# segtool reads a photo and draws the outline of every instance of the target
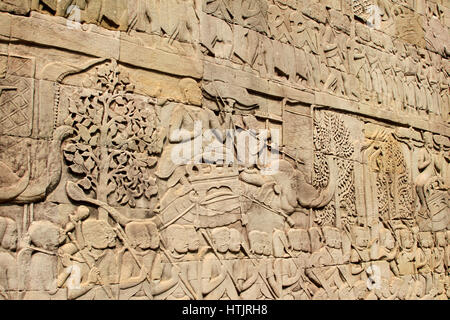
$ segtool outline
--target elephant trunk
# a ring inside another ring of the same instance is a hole
[[[330,174],[327,187],[321,191],[318,197],[312,201],[311,206],[313,208],[321,208],[327,205],[332,200],[335,193],[336,188],[338,179],[338,169],[335,162],[330,155],[327,160],[330,170]]]

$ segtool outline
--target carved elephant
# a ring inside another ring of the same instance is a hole
[[[50,146],[47,168],[48,174],[43,174],[35,180],[30,179],[31,176],[30,171],[31,166],[29,156],[28,159],[28,167],[26,173],[20,178],[8,167],[0,162],[0,181],[7,181],[12,184],[0,188],[0,203],[6,202],[21,203],[29,203],[41,200],[52,191],[55,189],[61,178],[62,160],[62,153],[60,149],[62,141],[74,130],[70,127],[66,126],[60,126],[54,133],[52,142]]]

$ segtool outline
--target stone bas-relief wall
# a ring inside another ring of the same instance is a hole
[[[449,218],[450,151],[449,84],[449,7],[446,1],[331,0],[327,1],[261,0],[114,0],[19,1],[1,0],[0,12],[0,298],[10,299],[448,299],[450,246]],[[189,146],[184,162],[177,162],[173,155]]]

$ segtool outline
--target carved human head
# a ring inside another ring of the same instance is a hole
[[[265,243],[264,245],[263,233],[257,230],[251,230],[248,235],[251,249],[255,254],[261,255],[264,253],[264,249]]]
[[[300,250],[306,253],[310,253],[312,249],[311,250],[311,245],[310,236],[307,230],[301,229],[300,232]]]
[[[242,237],[240,233],[237,229],[231,228],[230,229],[230,237],[229,250],[234,253],[236,253],[240,252],[242,240]]]
[[[443,247],[445,247],[447,243],[446,238],[446,232],[442,231],[440,232],[436,232],[435,235],[435,240],[436,246]]]
[[[274,257],[279,258],[281,258],[285,256],[286,249],[287,251],[289,247],[289,243],[288,240],[284,231],[278,229],[274,229],[273,234],[272,241],[273,249],[273,253]]]
[[[425,295],[425,287],[421,280],[416,280],[414,286],[414,291],[417,297],[421,298],[422,297]]]
[[[197,106],[201,106],[202,104],[202,92],[198,84],[194,79],[188,78],[184,78],[179,81],[179,86],[182,93],[186,102],[191,105]]]
[[[82,227],[83,235],[87,245],[95,249],[102,249],[111,248],[115,247],[116,243],[116,234],[112,227],[105,221],[101,220],[97,220],[91,219],[83,222]]]
[[[158,229],[155,223],[154,223],[150,221],[145,223],[149,235],[150,235],[151,239],[150,248],[153,250],[157,250],[155,249],[159,248],[160,240],[160,234]]]
[[[426,146],[432,147],[433,145],[433,141],[432,134],[429,132],[425,132],[423,135],[423,139]]]
[[[182,225],[178,225],[172,224],[167,228],[165,232],[169,247],[172,252],[175,251],[178,253],[187,253],[188,251],[188,245],[187,230]]]
[[[151,237],[149,233],[145,224],[141,222],[131,222],[126,225],[125,230],[126,234],[129,238],[130,244],[133,248],[139,248],[145,250],[151,248]]]
[[[403,229],[401,230],[400,231],[400,240],[403,248],[410,249],[414,244],[414,240],[412,232],[407,229]]]
[[[368,246],[370,233],[368,229],[364,227],[354,226],[352,230],[353,232],[353,240],[356,245],[357,246],[361,248],[365,248]]]
[[[390,282],[389,286],[390,290],[390,293],[394,295],[398,295],[401,290],[403,286],[403,281],[402,279],[397,277],[393,277]]]
[[[327,226],[323,228],[323,229],[326,245],[331,248],[339,249],[342,247],[342,243],[341,234],[339,230],[339,229],[332,227]]]
[[[380,285],[379,287],[375,287],[375,292],[377,296],[381,299],[385,299],[389,297],[390,295],[390,288],[389,281],[387,278],[383,277],[382,276]]]
[[[272,237],[268,233],[264,232],[262,232],[262,237],[264,245],[264,247],[263,254],[266,256],[271,256],[273,253]]]
[[[383,246],[388,249],[393,249],[395,245],[395,240],[390,230],[384,228],[380,230],[380,241]]]
[[[311,243],[309,237],[308,231],[304,229],[290,229],[288,233],[288,238],[291,245],[294,250],[300,251],[308,253],[311,252]]]
[[[433,238],[431,232],[419,232],[418,235],[418,241],[421,248],[431,248],[433,244]]]
[[[323,241],[321,232],[320,228],[316,227],[312,227],[308,229],[309,236],[311,247],[311,252],[317,252],[322,246]]]
[[[227,252],[229,248],[230,238],[230,232],[229,228],[225,227],[220,227],[212,230],[211,235],[212,233],[212,240],[215,247],[217,251],[221,253],[225,253]]]
[[[3,217],[0,217],[0,243],[1,245],[4,249],[13,251],[16,250],[18,237],[17,234],[17,229],[16,224],[12,219]]]
[[[356,300],[364,300],[365,297],[367,292],[367,284],[366,282],[362,280],[359,280],[355,282],[353,286],[354,296]]]
[[[287,233],[289,243],[291,247],[294,251],[301,251],[300,245],[301,229],[291,228],[293,229],[289,229],[288,234]]]
[[[198,250],[199,249],[200,241],[197,231],[196,231],[194,226],[190,225],[185,225],[187,226],[184,226],[186,230],[186,234],[188,241],[188,250],[192,252],[194,252]]]
[[[30,237],[31,241],[36,247],[52,251],[57,249],[59,244],[60,234],[60,228],[56,225],[48,221],[34,221],[30,226],[28,230]]]

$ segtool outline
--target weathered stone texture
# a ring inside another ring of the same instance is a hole
[[[299,1],[289,0],[38,0],[26,1],[0,0],[0,299],[300,299],[449,299],[450,208],[449,26],[450,8],[447,1],[357,0]]]

